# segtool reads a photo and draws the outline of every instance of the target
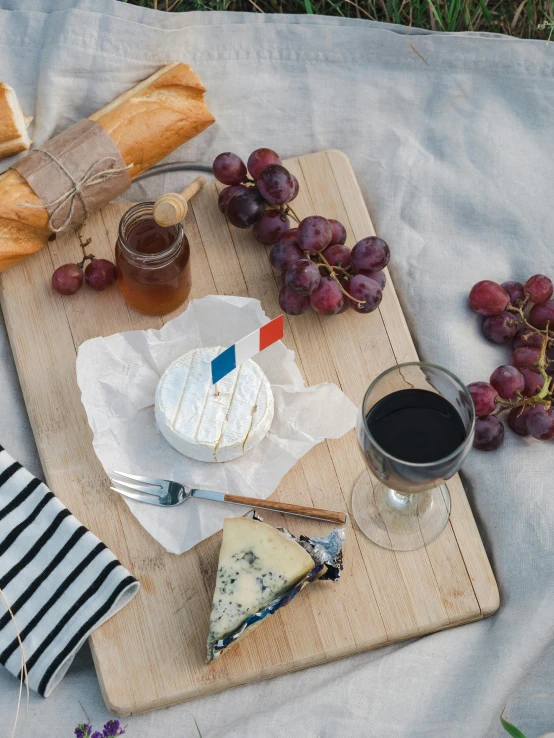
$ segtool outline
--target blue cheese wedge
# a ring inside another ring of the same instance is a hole
[[[248,617],[260,611],[277,597],[292,588],[315,567],[314,559],[295,540],[286,536],[267,524],[247,518],[225,518],[215,588],[213,599],[208,640],[208,661],[212,659],[214,643],[232,633],[244,623]]]
[[[251,360],[246,361],[213,386],[211,379],[211,361],[224,350],[220,347],[196,349],[179,358],[168,367],[158,383],[155,400],[155,414],[158,428],[167,441],[178,451],[188,457],[205,462],[224,462],[237,458],[255,446],[267,435],[273,419],[274,401],[270,383],[258,364]]]

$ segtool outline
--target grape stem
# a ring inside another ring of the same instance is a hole
[[[280,212],[282,216],[291,218],[293,220],[299,225],[300,221],[290,206],[289,205],[286,209],[283,205],[279,206],[279,207],[268,205],[267,209],[270,210]]]
[[[538,362],[531,366],[543,377],[543,386],[536,394],[531,397],[523,398],[519,392],[516,393],[516,401],[507,400],[497,397],[495,402],[500,406],[493,414],[497,417],[503,411],[521,406],[523,413],[523,408],[527,405],[534,407],[539,404],[544,406],[548,409],[554,400],[554,389],[551,385],[552,381],[546,372],[546,366],[550,363],[546,358],[546,353],[547,347],[550,341],[550,323],[547,322],[545,331],[541,331],[532,326],[527,324],[534,332],[543,334],[543,339]],[[525,320],[521,310],[520,316]]]
[[[527,320],[525,315],[524,310],[529,298],[529,294],[527,294],[524,301],[520,305],[516,306],[509,304],[506,308],[506,310],[517,313],[524,324],[533,331],[542,335],[546,335],[550,341],[549,329],[547,325],[546,330],[541,330],[536,328],[530,324]]]
[[[86,220],[79,225],[75,228],[75,233],[77,236],[80,245],[83,250],[91,243],[91,238],[89,238],[85,241],[83,241],[82,231],[86,224]]]
[[[329,272],[330,277],[334,279],[342,293],[348,297],[348,298],[357,303],[358,307],[361,308],[365,304],[365,300],[360,301],[355,298],[348,292],[344,289],[339,280],[335,272],[335,269],[339,269],[348,273],[348,272],[340,267],[331,266],[327,260],[320,251],[317,255],[318,259],[319,257],[320,262]],[[307,251],[306,254],[308,258],[310,258],[311,252]]]
[[[546,372],[547,359],[546,358],[546,350],[549,342],[550,324],[547,320],[545,334],[542,344],[537,368],[542,377],[543,377],[544,383],[542,388],[536,396],[538,398],[543,399],[548,395],[550,383],[550,378]]]
[[[293,221],[294,219],[298,225],[299,224],[300,220],[298,216],[295,212],[293,208],[288,204],[284,212],[287,216],[292,217]]]
[[[333,269],[335,271],[339,271],[344,273],[349,279],[353,276],[354,276],[349,270],[337,265],[333,265],[333,266],[329,265],[329,267]]]
[[[80,262],[77,263],[77,266],[83,268],[86,261],[92,261],[96,260],[96,259],[95,255],[91,254],[85,254]],[[90,242],[90,238],[89,241],[87,242]]]
[[[87,261],[93,261],[97,258],[92,254],[87,254],[85,249],[89,246],[92,241],[90,237],[83,241],[82,230],[86,226],[86,221],[83,221],[75,230],[80,245],[83,251],[83,259],[76,264],[82,269]]]

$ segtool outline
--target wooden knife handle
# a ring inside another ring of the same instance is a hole
[[[266,509],[293,515],[323,520],[327,522],[342,524],[346,523],[347,517],[346,513],[296,505],[287,503],[240,496],[229,494],[225,494],[224,501],[262,509]]]

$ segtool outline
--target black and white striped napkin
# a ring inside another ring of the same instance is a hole
[[[77,652],[91,632],[129,602],[138,590],[139,584],[99,539],[79,523],[44,484],[19,464],[0,445],[0,588],[14,615],[24,648],[29,686],[45,697],[49,695],[65,674]],[[0,663],[20,679],[21,654],[14,625],[4,602],[0,597]]]

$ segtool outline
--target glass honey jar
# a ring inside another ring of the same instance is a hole
[[[191,289],[190,246],[181,223],[168,228],[158,225],[153,217],[153,200],[137,204],[126,211],[120,222],[116,250],[116,263],[121,293],[128,305],[139,312],[151,315],[163,315],[173,311],[187,300]]]

